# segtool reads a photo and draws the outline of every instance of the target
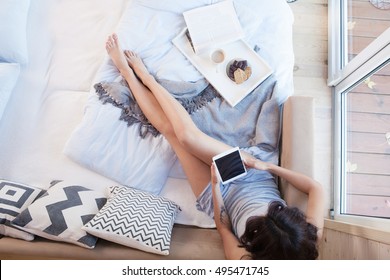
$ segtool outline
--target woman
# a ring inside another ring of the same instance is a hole
[[[221,194],[219,179],[212,161],[212,157],[231,148],[230,146],[206,135],[198,129],[187,112],[167,90],[160,85],[148,71],[140,58],[134,52],[121,50],[117,35],[113,33],[106,42],[106,50],[120,73],[127,82],[138,104],[149,121],[169,142],[176,154],[181,164],[199,204],[199,208],[208,213],[213,214],[217,229],[221,236],[226,257],[230,259],[256,258],[265,259],[315,259],[318,255],[316,243],[321,238],[323,223],[323,198],[322,187],[315,181],[308,177],[262,161],[256,157],[256,153],[252,148],[242,149],[241,153],[248,172],[244,179],[239,179],[225,186]],[[281,198],[276,186],[274,176],[278,176],[286,180],[303,192],[308,194],[308,203],[306,216],[297,209],[287,207]]]

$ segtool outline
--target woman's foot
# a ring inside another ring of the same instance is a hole
[[[110,57],[121,74],[123,75],[127,73],[133,73],[131,68],[130,68],[126,58],[122,50],[119,45],[119,42],[117,34],[113,33],[115,34],[110,35],[107,40],[106,43],[106,50]]]
[[[150,75],[145,65],[140,57],[135,53],[131,51],[127,50],[123,52],[125,53],[124,54],[128,64],[134,71],[138,77],[142,79]]]

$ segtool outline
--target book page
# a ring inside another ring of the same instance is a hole
[[[189,31],[194,48],[196,53],[200,53],[210,48],[213,48],[243,38],[244,34],[236,13],[232,0],[227,0],[222,2],[188,11],[183,14]]]

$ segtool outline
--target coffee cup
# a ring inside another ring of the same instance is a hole
[[[210,54],[210,58],[213,63],[217,66],[217,72],[219,71],[218,66],[223,63],[226,57],[224,50],[220,49],[214,49]]]
[[[210,55],[210,58],[213,63],[218,64],[222,63],[225,59],[225,52],[221,49],[215,49],[217,50],[213,50]]]

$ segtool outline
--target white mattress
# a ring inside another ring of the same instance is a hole
[[[76,163],[63,154],[63,148],[74,130],[83,118],[85,106],[96,74],[106,58],[104,43],[108,35],[118,28],[119,21],[129,2],[135,2],[144,7],[144,13],[134,13],[128,22],[135,25],[138,31],[138,38],[123,36],[124,43],[140,53],[150,71],[160,78],[195,81],[202,78],[198,71],[167,41],[160,43],[159,38],[173,38],[176,34],[162,34],[171,28],[163,28],[169,26],[182,30],[181,13],[188,9],[218,1],[206,0],[176,1],[138,0],[118,0],[114,1],[98,0],[90,1],[68,0],[33,0],[31,4],[28,21],[27,34],[29,64],[22,66],[19,80],[11,96],[0,124],[0,177],[24,183],[47,188],[52,180],[66,180],[78,183],[91,188],[103,188],[118,183]],[[291,95],[293,89],[292,84],[293,51],[291,34],[292,14],[284,0],[274,0],[272,5],[266,0],[247,1],[235,0],[237,11],[243,15],[240,19],[247,36],[246,40],[251,46],[260,45],[260,53],[270,65],[278,81],[276,89],[281,102]],[[195,199],[186,180],[170,177],[161,193],[178,202],[183,210],[177,222],[207,227],[212,226],[213,222],[202,213],[195,210]],[[132,46],[132,41],[138,44]],[[175,165],[175,171],[180,169]]]

